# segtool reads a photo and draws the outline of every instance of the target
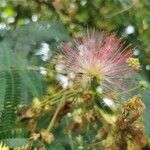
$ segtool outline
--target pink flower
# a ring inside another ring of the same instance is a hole
[[[131,46],[125,46],[122,40],[123,39],[119,39],[113,34],[108,35],[104,32],[96,34],[95,32],[91,32],[81,39],[80,40],[76,40],[72,45],[67,44],[63,44],[62,48],[61,50],[65,57],[65,61],[64,63],[66,72],[69,74],[69,73],[73,73],[76,75],[81,74],[83,79],[87,79],[90,80],[94,77],[96,77],[103,88],[109,90],[120,89],[124,86],[125,86],[123,79],[127,77],[133,72],[131,67],[126,63],[128,59],[132,57],[132,50]]]

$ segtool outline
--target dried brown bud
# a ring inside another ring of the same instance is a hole
[[[45,143],[49,144],[53,142],[54,140],[54,135],[50,132],[48,130],[42,129],[40,133],[41,137],[41,138]]]
[[[19,118],[21,121],[24,120],[33,118],[35,114],[33,111],[33,110],[26,106],[19,108],[17,112],[19,116]]]
[[[126,101],[123,107],[123,112],[121,116],[119,118],[118,116],[117,124],[118,128],[122,129],[120,130],[127,128],[129,126],[135,121],[139,118],[140,118],[144,110],[144,105],[140,97],[138,96],[134,96],[134,97]]]

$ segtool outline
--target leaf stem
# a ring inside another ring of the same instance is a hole
[[[139,85],[131,89],[124,91],[120,93],[119,94],[119,95],[128,93],[133,91],[139,88],[141,86]]]
[[[48,131],[51,131],[52,128],[54,123],[55,123],[56,118],[63,104],[65,99],[65,95],[64,95],[61,100],[58,107],[57,108],[54,115],[53,116],[51,121],[50,122],[49,126],[47,128]]]
[[[53,116],[51,121],[50,122],[50,123],[47,128],[48,131],[51,131],[54,124],[57,116],[66,99],[67,98],[71,97],[78,93],[80,91],[73,92],[75,91],[70,91],[64,94],[63,95],[61,99],[60,98],[60,102]]]

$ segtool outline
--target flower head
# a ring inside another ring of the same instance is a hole
[[[140,81],[139,83],[141,88],[144,90],[148,88],[148,83],[144,81]]]
[[[140,66],[139,59],[135,58],[130,58],[126,61],[129,67],[132,67],[137,70],[140,70]]]
[[[128,76],[131,72],[135,71],[133,66],[132,68],[128,63],[129,58],[132,58],[132,50],[131,46],[125,46],[123,40],[119,39],[113,34],[108,35],[104,32],[96,34],[95,32],[91,32],[81,39],[80,40],[76,40],[72,45],[67,44],[63,44],[61,50],[65,57],[65,60],[64,65],[67,73],[73,73],[76,75],[81,75],[82,81],[86,82],[92,80],[94,76],[99,82],[101,86],[105,89],[109,89],[109,90],[122,88],[123,85],[124,87],[123,78]]]

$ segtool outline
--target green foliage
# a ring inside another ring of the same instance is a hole
[[[39,67],[44,63],[39,56],[35,56],[40,47],[40,43],[47,42],[51,47],[51,56],[56,53],[56,43],[59,43],[63,41],[69,40],[69,36],[67,35],[65,30],[62,25],[52,22],[54,23],[47,23],[31,24],[27,26],[23,26],[19,27],[14,30],[9,30],[1,31],[0,34],[1,38],[0,47],[0,88],[0,129],[1,139],[5,139],[4,141],[11,147],[13,147],[22,143],[25,143],[26,139],[22,138],[20,140],[18,136],[14,137],[14,134],[6,139],[4,136],[5,134],[9,135],[16,127],[17,129],[16,122],[16,111],[19,104],[25,103],[30,104],[33,97],[37,97],[39,98],[43,95],[46,88],[45,82],[39,72]],[[21,132],[22,136],[22,130]]]
[[[27,144],[29,135],[27,131],[25,130],[11,130],[13,131],[8,131],[1,133],[0,134],[0,140],[2,141],[10,147],[8,148],[21,147],[22,147],[26,145]]]
[[[51,52],[50,55],[55,54],[57,49],[56,47],[60,42],[69,40],[69,37],[64,27],[60,23],[56,22],[45,22],[41,23],[32,23],[28,25],[24,26],[19,26],[14,29],[13,28],[10,30],[5,30],[0,33],[2,41],[6,41],[12,49],[13,50],[19,54],[16,54],[25,58],[27,57],[28,61],[32,62],[35,58],[35,54],[38,50],[39,47],[40,49],[40,44],[42,44],[44,42],[48,43],[50,47]],[[41,62],[39,59],[37,60]]]
[[[6,86],[4,100],[3,109],[1,117],[1,122],[2,122],[1,124],[0,131],[10,130],[14,128],[15,123],[16,119],[16,108],[20,100],[20,80],[17,73],[14,73],[10,72],[5,74]]]
[[[23,104],[30,106],[34,97],[41,99],[45,95],[47,88],[47,83],[44,76],[40,75],[40,68],[49,65],[52,59],[58,52],[58,47],[61,42],[70,41],[70,38],[68,32],[72,35],[79,37],[82,32],[88,28],[86,27],[115,32],[117,35],[122,36],[126,39],[127,43],[131,43],[140,53],[139,57],[143,68],[150,63],[150,46],[149,42],[150,34],[149,26],[150,22],[150,0],[108,0],[110,1],[102,0],[75,0],[77,1],[67,0],[67,3],[63,2],[55,6],[54,1],[44,0],[1,0],[0,3],[0,139],[11,148],[23,146],[28,143],[29,134],[24,128],[18,132],[18,129],[23,127],[18,123],[16,111],[17,111],[17,107]],[[55,150],[78,149],[79,143],[77,143],[75,138],[78,135],[73,135],[73,139],[70,139],[66,133],[60,134],[67,124],[65,120],[58,129],[54,131],[56,140],[50,145],[46,145],[46,149]],[[150,95],[150,88],[142,95],[146,108],[144,115],[145,130],[147,135],[150,135],[150,103],[149,99]],[[92,143],[92,139],[96,134],[93,128],[90,131],[86,131],[82,134],[84,143],[80,144],[86,149],[87,144]],[[48,45],[49,49],[48,55],[46,61],[43,61],[42,56],[44,54],[38,54],[41,49],[43,43]],[[51,114],[48,114],[39,121],[40,125],[45,128],[49,122]],[[146,80],[149,84],[150,78],[149,71],[146,71],[137,78],[141,80]],[[126,30],[128,26],[133,27],[134,32],[127,35]],[[104,109],[103,105],[97,101],[99,107]],[[57,85],[50,82],[52,89]],[[110,111],[109,108],[105,107],[106,111]],[[51,69],[47,71],[51,73]],[[83,134],[87,132],[86,135]]]
[[[145,89],[147,90],[143,93],[142,97],[143,95],[143,99],[146,107],[145,109],[144,116],[145,129],[145,131],[149,137],[150,135],[150,126],[149,122],[150,118],[150,99],[149,101],[150,97],[150,83],[149,76],[144,76],[144,72],[142,75],[141,73],[141,78],[146,81],[147,81],[148,85],[148,89]]]
[[[20,80],[19,76],[17,72],[12,71],[15,66],[16,68],[16,65],[13,59],[13,55],[11,55],[11,51],[7,50],[8,46],[7,48],[6,45],[5,45],[1,43],[0,45],[1,63],[1,75],[0,75],[2,79],[5,83],[2,88],[4,92],[2,93],[1,98],[4,98],[2,106],[3,106],[3,108],[1,116],[1,125],[0,130],[10,130],[14,127],[15,121],[15,113],[18,102],[19,104],[20,98]]]

